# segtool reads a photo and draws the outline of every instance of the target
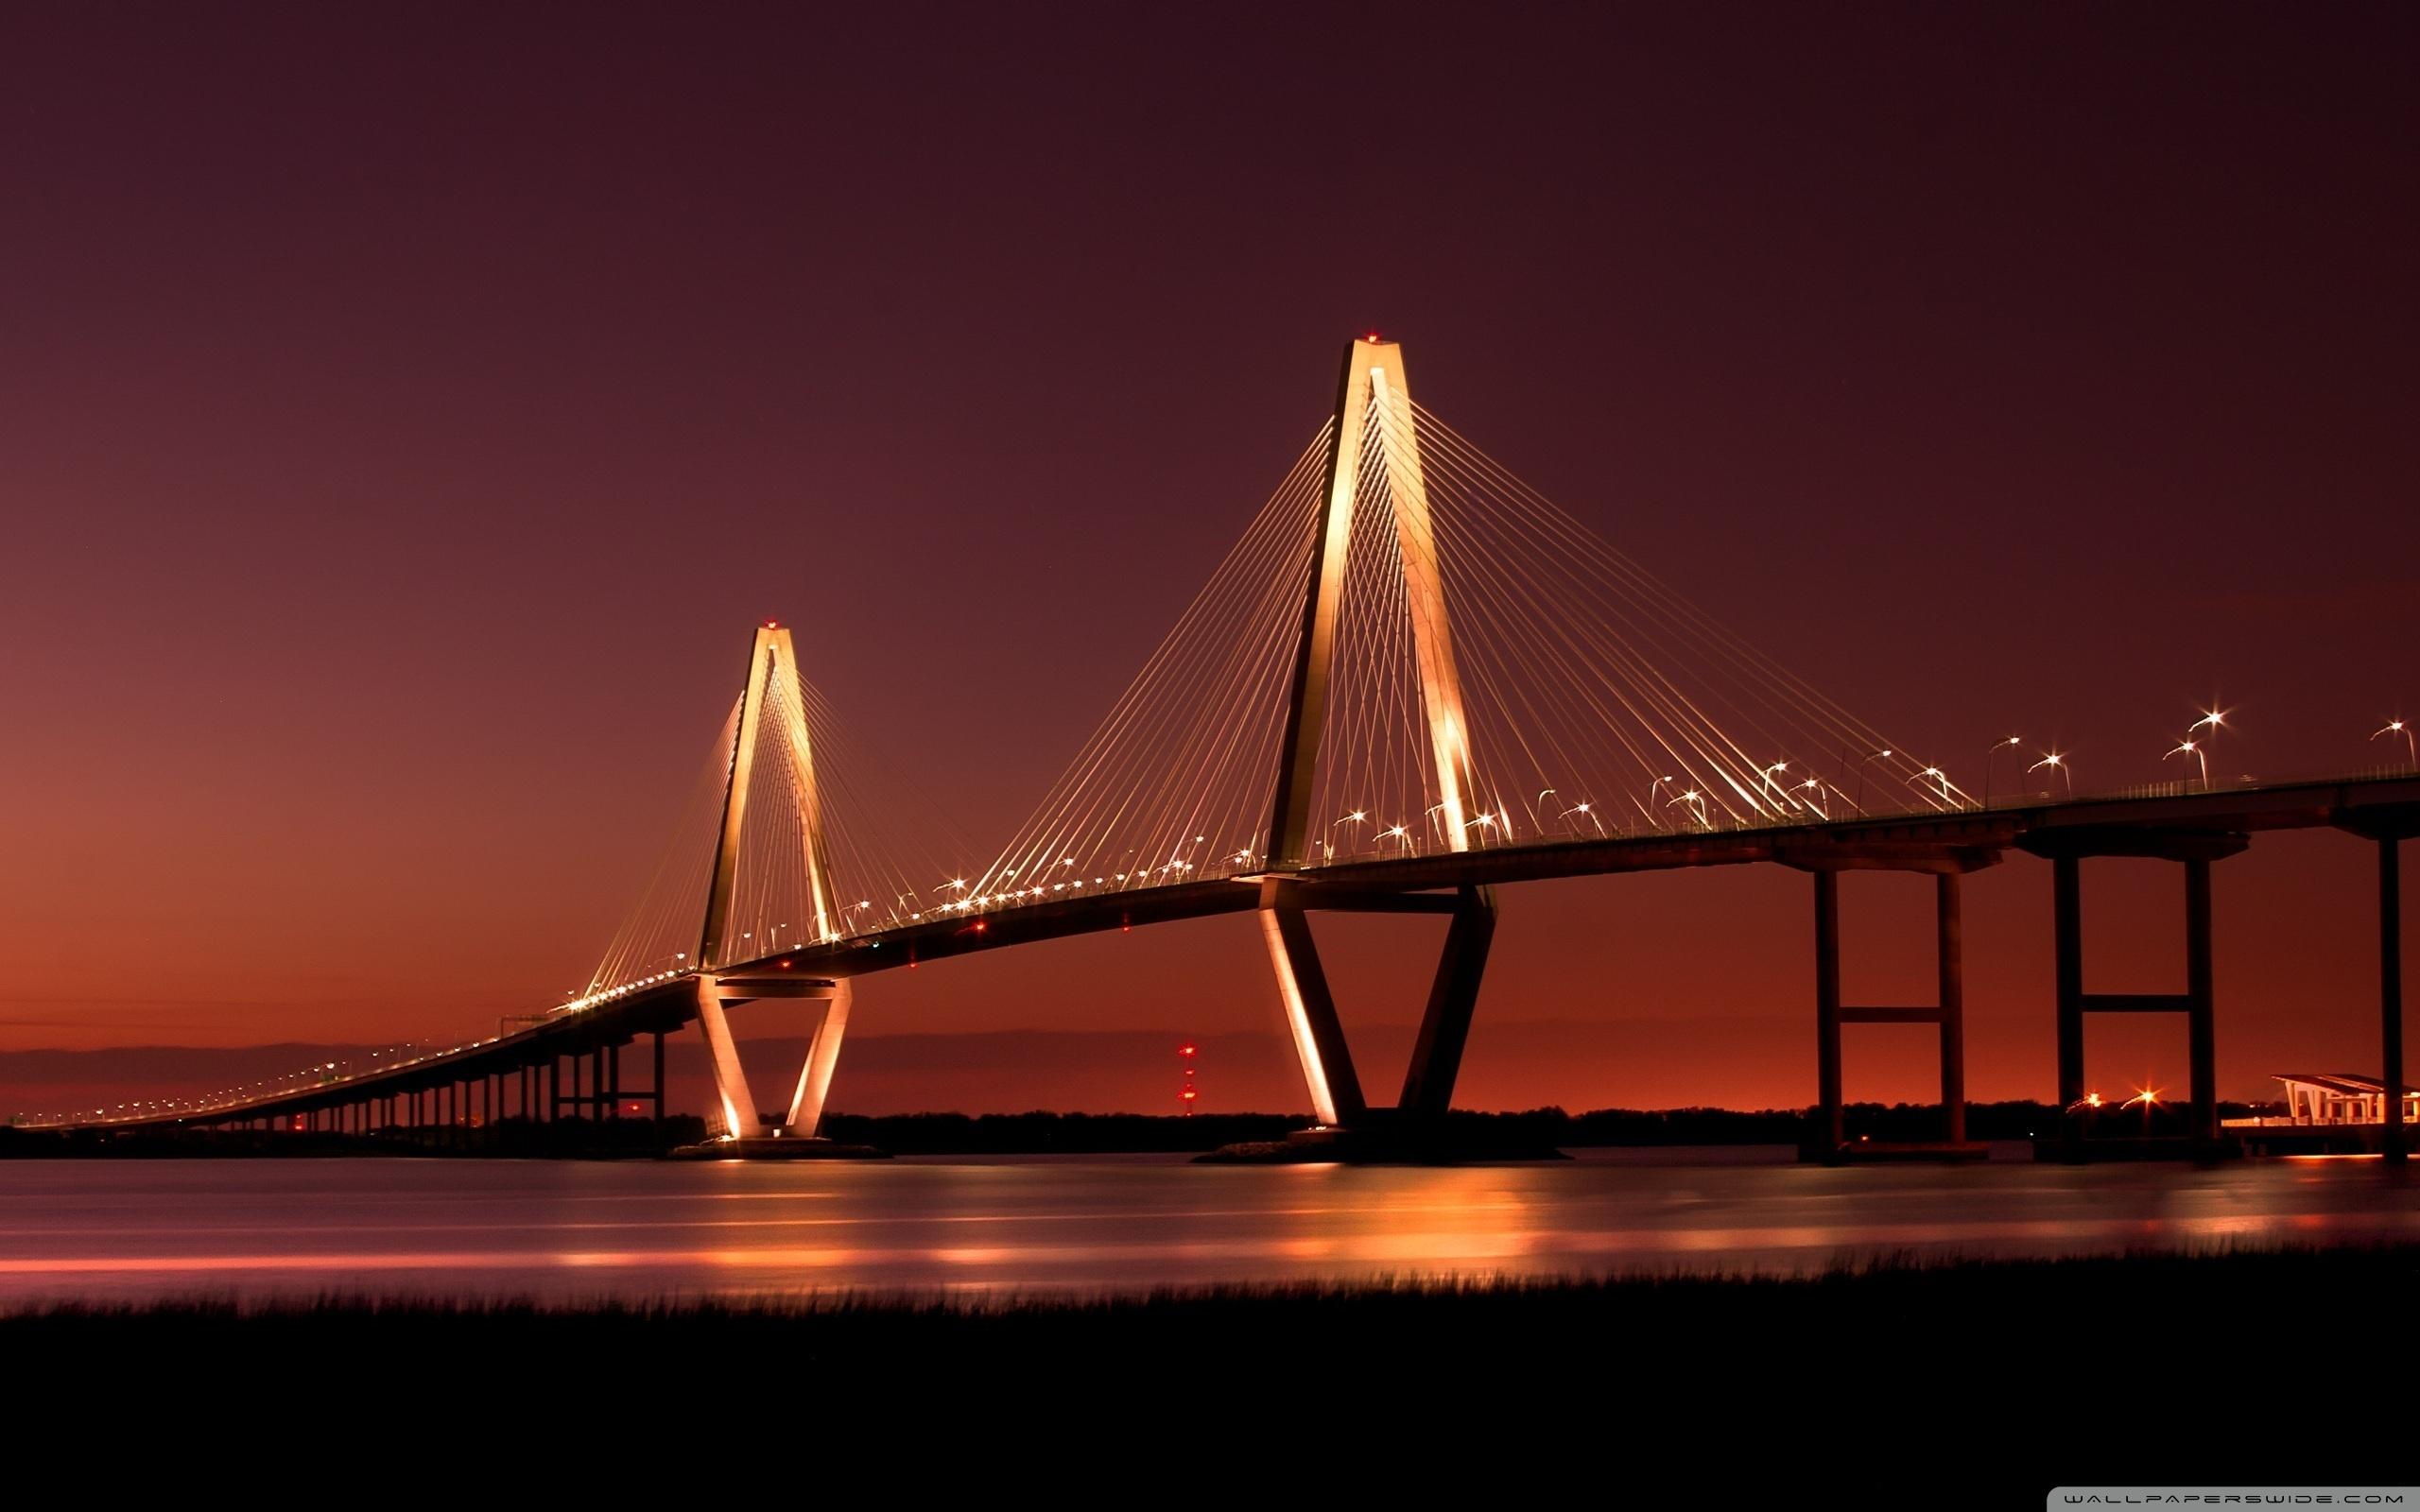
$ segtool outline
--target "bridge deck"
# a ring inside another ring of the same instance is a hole
[[[1308,907],[1350,906],[1357,896],[1642,871],[1773,862],[1809,869],[1962,870],[1992,864],[2010,847],[2054,851],[2158,833],[2227,837],[2275,830],[2341,827],[2370,833],[2411,833],[2420,828],[2420,775],[2393,774],[2241,786],[2204,792],[2149,790],[2065,800],[1786,826],[1560,841],[1333,864],[1294,873]],[[966,912],[735,964],[717,977],[853,977],[1012,946],[1253,910],[1259,901],[1258,876],[1236,876]],[[70,1121],[61,1127],[166,1127],[265,1116],[292,1116],[506,1072],[685,1026],[696,1015],[694,976],[683,976],[507,1035],[367,1074],[269,1095],[180,1112]]]

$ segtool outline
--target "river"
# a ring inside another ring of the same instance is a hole
[[[1805,1271],[1886,1255],[2033,1256],[2223,1246],[2420,1241],[2420,1196],[2371,1159],[2075,1167],[2024,1163],[1835,1169],[1789,1163],[1760,1152],[1632,1152],[1554,1162],[1444,1168],[1201,1167],[1173,1157],[786,1163],[686,1163],[426,1160],[22,1160],[0,1163],[0,1306],[193,1297],[425,1296],[558,1301],[793,1293],[806,1288],[914,1292],[1133,1292],[1164,1286],[1374,1277],[1534,1277],[1650,1270]]]

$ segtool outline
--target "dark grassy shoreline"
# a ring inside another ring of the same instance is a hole
[[[1360,1280],[1230,1284],[1124,1292],[887,1292],[856,1289],[562,1304],[452,1297],[430,1293],[328,1294],[302,1300],[248,1304],[206,1294],[158,1302],[64,1302],[0,1312],[0,1341],[20,1342],[53,1331],[144,1326],[607,1326],[644,1329],[750,1327],[834,1328],[920,1326],[967,1330],[1254,1311],[1533,1316],[1566,1310],[1682,1309],[1703,1306],[1893,1310],[1914,1304],[2020,1293],[2036,1301],[2066,1296],[2156,1293],[2171,1304],[2204,1287],[2222,1291],[2242,1306],[2284,1300],[2308,1316],[2355,1304],[2345,1290],[2400,1292],[2420,1282],[2420,1244],[2322,1246],[2229,1245],[2202,1251],[2135,1250],[2061,1258],[2006,1259],[1929,1258],[1911,1253],[1860,1261],[1805,1275],[1640,1270],[1588,1277],[1493,1279],[1378,1274]]]
[[[1388,1283],[1220,1288],[1125,1297],[804,1296],[755,1300],[572,1306],[341,1297],[252,1308],[208,1300],[127,1306],[76,1304],[0,1315],[0,1353],[13,1380],[43,1384],[26,1408],[76,1429],[75,1411],[156,1375],[233,1373],[233,1391],[178,1395],[176,1430],[217,1435],[269,1421],[307,1457],[320,1441],[291,1436],[297,1423],[356,1433],[510,1407],[516,1426],[590,1434],[609,1410],[650,1414],[646,1434],[696,1417],[774,1442],[840,1429],[908,1485],[1026,1464],[1054,1484],[1121,1487],[1207,1456],[1234,1473],[1294,1474],[1306,1444],[1331,1445],[1340,1475],[1510,1494],[1538,1476],[1632,1488],[1680,1486],[1687,1505],[1817,1504],[1845,1491],[1922,1491],[1921,1506],[2038,1506],[2052,1484],[2394,1484],[2410,1476],[2402,1390],[2295,1391],[2276,1364],[2282,1342],[2325,1338],[2402,1363],[2400,1318],[2420,1278],[2420,1245],[2019,1262],[1878,1263],[1802,1280],[1649,1276],[1496,1285]]]

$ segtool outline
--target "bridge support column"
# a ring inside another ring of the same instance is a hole
[[[2081,928],[2080,857],[2061,854],[2053,859],[2054,949],[2057,1005],[2057,1093],[2062,1108],[2072,1108],[2086,1096],[2083,1051],[2083,1003]]]
[[[1284,1008],[1320,1126],[1344,1129],[1377,1122],[1386,1114],[1433,1122],[1448,1112],[1495,931],[1496,913],[1492,887],[1466,885],[1451,894],[1343,892],[1274,877],[1262,883],[1261,923]],[[1306,916],[1313,909],[1446,914],[1449,921],[1415,1046],[1395,1108],[1373,1110],[1366,1102]]]
[[[2098,1012],[2180,1013],[2187,1017],[2189,1109],[2187,1136],[2199,1145],[2216,1145],[2221,1133],[2216,1079],[2212,864],[2240,851],[2249,844],[2246,835],[2228,833],[2081,829],[2072,833],[2046,832],[2021,841],[2025,848],[2052,860],[2058,1091],[2062,1107],[2072,1116],[2088,1096],[2084,1054],[2085,1017]],[[2097,855],[2177,861],[2184,870],[2185,992],[2169,994],[2086,992],[2082,935],[2081,860]],[[2070,1143],[2082,1137],[2080,1128],[2070,1121],[2064,1135]]]
[[[731,1139],[748,1138],[756,1132],[758,1115],[728,1024],[723,1000],[715,977],[700,974],[696,980],[698,1020],[707,1047],[719,1107]]]
[[[1838,910],[1838,874],[1824,870],[1813,876],[1815,919],[1818,1104],[1825,1148],[1836,1150],[1845,1143],[1840,1000],[1840,954]]]
[[[2386,1132],[2378,1146],[2390,1166],[2401,1166],[2409,1151],[2403,1124],[2403,846],[2401,833],[2378,836],[2378,1080],[2386,1083]]]
[[[1936,878],[1936,934],[1942,1094],[1947,1140],[1954,1144],[1965,1143],[1967,1137],[1963,1029],[1962,877],[1956,873],[1945,873]]]
[[[1842,1025],[1854,1023],[1931,1024],[1937,1029],[1945,1146],[1937,1153],[1969,1155],[1979,1152],[1967,1146],[1963,1057],[1962,863],[1945,862],[1934,871],[1937,979],[1936,1004],[1920,1006],[1843,1006],[1841,1000],[1838,869],[1813,869],[1818,1095],[1815,1146],[1822,1158],[1831,1159],[1857,1148],[1847,1142],[1842,1087]]]
[[[2408,1159],[2410,1137],[2403,1094],[2404,1075],[2402,918],[2400,877],[2400,842],[2420,833],[2420,805],[2394,805],[2387,808],[2339,815],[2336,825],[2377,844],[2377,865],[2381,1065],[2384,1107],[2380,1146],[2385,1162],[2401,1167]]]
[[[815,1138],[848,1022],[853,995],[850,983],[845,979],[836,982],[810,1034],[809,1045],[784,1126],[785,1136],[803,1139]]]
[[[1299,885],[1278,880],[1264,883],[1260,919],[1281,999],[1319,1125],[1331,1128],[1363,1121],[1367,1108],[1305,911],[1298,900]]]
[[[2215,1144],[2221,1125],[2216,1087],[2212,917],[2210,864],[2205,858],[2185,862],[2187,993],[2188,1084],[2192,1106],[2192,1136],[2201,1143]]]
[[[2399,836],[2382,835],[2377,843],[2382,1074],[2385,1102],[2381,1154],[2389,1164],[2399,1165],[2407,1160],[2407,1133],[2404,1115],[2404,1079]]]
[[[660,1125],[666,1115],[665,1093],[665,1034],[660,1029],[653,1034],[653,1060],[652,1099],[655,1120]]]
[[[1497,915],[1491,887],[1466,887],[1460,889],[1418,1037],[1398,1105],[1404,1110],[1424,1117],[1443,1117],[1449,1108],[1491,946]]]

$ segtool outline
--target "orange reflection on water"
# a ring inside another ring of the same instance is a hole
[[[1630,1271],[1806,1271],[1878,1256],[2032,1255],[2420,1238],[2413,1193],[2368,1162],[2237,1163],[2224,1169],[1994,1166],[1950,1170],[1831,1170],[1786,1165],[1667,1165],[1580,1160],[1568,1164],[1453,1168],[1224,1168],[1168,1163],[908,1164],[856,1170],[554,1165],[543,1162],[190,1162],[171,1179],[131,1161],[43,1171],[0,1165],[0,1309],[37,1298],[337,1293],[571,1299],[856,1290],[975,1295],[1418,1277],[1474,1280]]]

